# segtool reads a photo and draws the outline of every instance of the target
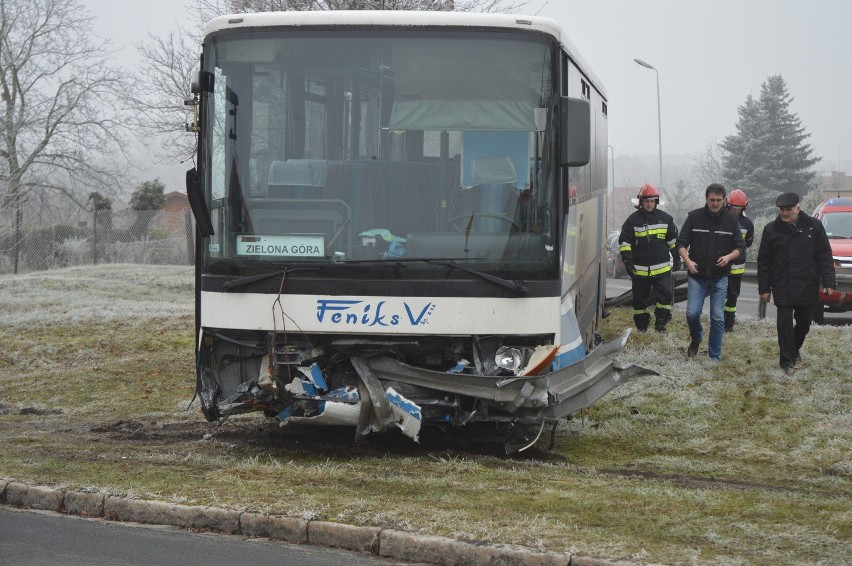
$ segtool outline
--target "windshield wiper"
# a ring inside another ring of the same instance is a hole
[[[514,292],[519,296],[526,296],[528,293],[528,288],[523,284],[498,277],[469,267],[456,262],[459,261],[482,260],[486,257],[468,257],[464,258],[451,257],[447,258],[389,258],[385,260],[342,260],[335,263],[354,264],[382,264],[393,265],[417,262],[447,267],[459,270],[470,274],[501,287],[505,288]]]
[[[223,290],[229,291],[249,285],[257,282],[276,277],[280,277],[290,273],[301,271],[310,271],[327,268],[331,264],[323,264],[319,265],[290,267],[279,270],[256,275],[243,277],[226,282],[222,286]]]
[[[355,266],[360,265],[371,265],[396,266],[407,263],[423,263],[441,266],[459,270],[470,274],[515,293],[519,296],[527,296],[528,288],[521,283],[494,276],[458,263],[458,261],[483,260],[487,258],[481,257],[455,258],[450,257],[448,258],[396,258],[383,260],[379,259],[355,260],[339,260],[317,265],[291,267],[266,273],[244,277],[227,282],[222,285],[223,291],[231,291],[257,282],[276,277],[280,277],[293,272],[318,270],[347,265]]]

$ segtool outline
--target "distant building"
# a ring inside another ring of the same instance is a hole
[[[185,210],[189,208],[188,198],[186,193],[175,191],[164,194],[165,200],[164,210],[177,212]]]
[[[164,194],[165,202],[162,209],[151,211],[135,211],[129,206],[121,207],[112,214],[113,227],[118,228],[136,230],[141,228],[142,232],[133,234],[133,239],[148,237],[152,230],[166,231],[171,237],[184,237],[186,232],[186,222],[190,207],[187,194],[175,191]],[[139,219],[141,213],[147,219],[141,223]]]
[[[852,198],[852,176],[845,175],[845,172],[836,171],[832,171],[830,175],[824,175],[815,177],[816,186],[821,190],[824,198],[839,197],[845,197]]]

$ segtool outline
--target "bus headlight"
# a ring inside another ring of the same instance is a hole
[[[495,363],[500,368],[511,372],[517,375],[524,362],[524,355],[518,348],[503,346],[498,348],[495,354]]]

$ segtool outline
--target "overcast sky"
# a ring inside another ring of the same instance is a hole
[[[609,98],[610,142],[617,154],[657,153],[658,132],[655,72],[635,64],[636,57],[656,67],[659,72],[663,155],[703,151],[708,142],[718,142],[736,130],[737,110],[748,94],[759,95],[762,82],[770,75],[781,73],[794,100],[791,107],[811,135],[810,141],[817,155],[825,159],[818,167],[829,167],[839,160],[852,160],[852,3],[847,0],[722,0],[706,1],[678,0],[551,0],[539,13],[557,20],[605,85]]]
[[[555,19],[603,82],[609,98],[609,141],[616,155],[657,155],[658,144],[656,73],[633,62],[637,57],[656,67],[659,73],[663,156],[702,152],[709,143],[717,143],[736,130],[737,110],[748,94],[759,95],[761,84],[772,74],[782,74],[794,99],[791,107],[811,135],[810,142],[816,154],[824,159],[816,168],[827,172],[839,161],[852,161],[852,4],[847,0],[718,0],[701,2],[692,0],[548,0],[530,0],[526,11]],[[134,43],[146,40],[148,31],[163,36],[188,17],[182,0],[83,0],[97,19],[97,33],[112,40],[116,48],[123,48],[120,61],[127,65],[135,61]],[[183,167],[155,168],[170,190],[182,190]]]

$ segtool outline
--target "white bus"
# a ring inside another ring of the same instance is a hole
[[[508,452],[532,446],[542,428],[583,408],[643,369],[614,363],[630,331],[604,344],[596,332],[604,300],[606,243],[607,102],[603,87],[553,20],[537,17],[445,12],[329,11],[240,14],[216,18],[207,25],[199,74],[193,86],[198,142],[197,167],[187,173],[187,189],[199,229],[196,263],[197,390],[205,417],[213,421],[253,410],[283,421],[349,424],[360,434],[397,428],[416,440],[422,426],[455,427],[478,421],[504,423]]]

